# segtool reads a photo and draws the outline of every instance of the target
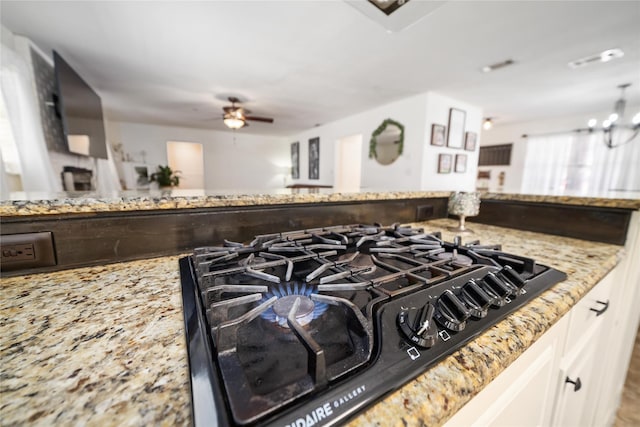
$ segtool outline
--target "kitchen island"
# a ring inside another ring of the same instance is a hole
[[[3,234],[47,233],[55,257],[54,262],[19,267],[22,274],[45,272],[179,254],[226,239],[234,241],[246,241],[264,232],[308,229],[332,224],[377,223],[385,224],[418,222],[447,217],[447,205],[450,192],[428,192],[424,191],[337,193],[330,190],[308,194],[283,191],[261,194],[208,193],[194,190],[172,190],[168,192],[150,191],[108,194],[80,193],[71,194],[17,195],[15,199],[0,202],[0,216]],[[597,197],[536,196],[483,193],[480,214],[469,221],[499,226],[619,245],[624,244],[632,213],[640,208],[640,199]]]
[[[148,425],[187,425],[191,422],[190,394],[177,256],[166,257],[1,279],[0,320],[3,326],[0,373],[2,379],[0,421],[4,425],[31,424]],[[464,239],[479,239],[483,244],[500,243],[505,251],[530,257],[567,273],[568,279],[554,287],[412,381],[349,421],[352,426],[388,425],[441,425],[516,359],[565,314],[620,261],[624,254],[622,246],[473,223],[474,234]],[[445,240],[452,240],[454,235],[445,229],[455,222],[445,218],[417,224],[428,231],[442,231]]]

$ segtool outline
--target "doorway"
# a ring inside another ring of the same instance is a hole
[[[185,142],[167,141],[167,152],[168,164],[171,169],[175,171],[180,171],[180,182],[178,188],[183,189],[204,189],[204,170],[203,147],[201,143]]]
[[[342,138],[336,141],[335,152],[335,163],[334,186],[334,190],[341,192],[356,192],[360,191],[361,181],[362,145],[362,134]]]

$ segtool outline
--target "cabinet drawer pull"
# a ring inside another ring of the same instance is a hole
[[[573,381],[567,376],[565,380],[565,383],[570,383],[574,385],[574,392],[576,392],[580,390],[582,386],[582,385],[581,381],[579,377],[574,381]]]
[[[606,301],[606,302],[598,300],[596,302],[599,304],[603,305],[602,309],[590,308],[590,312],[591,311],[597,312],[596,317],[601,315],[608,309],[609,305],[609,300]]]

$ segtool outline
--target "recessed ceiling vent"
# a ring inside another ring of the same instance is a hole
[[[379,24],[389,32],[397,32],[407,28],[434,12],[438,8],[445,4],[448,0],[375,0],[343,0],[348,4],[358,10],[366,16]]]
[[[400,8],[400,7],[409,2],[409,0],[367,0],[374,5],[384,13],[387,15],[389,15]]]
[[[516,62],[515,61],[511,59],[507,59],[507,60],[482,67],[482,69],[481,69],[484,73],[488,73],[514,64]]]
[[[624,56],[624,53],[621,49],[616,48],[612,49],[609,49],[597,54],[582,58],[568,63],[569,67],[574,69],[579,68],[592,63],[601,62],[608,62],[614,59],[620,58]]]

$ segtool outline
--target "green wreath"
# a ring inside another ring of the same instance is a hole
[[[401,155],[403,151],[404,139],[404,126],[398,122],[389,118],[384,120],[380,126],[373,132],[371,137],[369,151],[369,158],[377,158],[377,153],[376,149],[377,145],[377,138],[386,128],[389,124],[396,125],[400,130],[400,137],[398,147],[398,155]]]

